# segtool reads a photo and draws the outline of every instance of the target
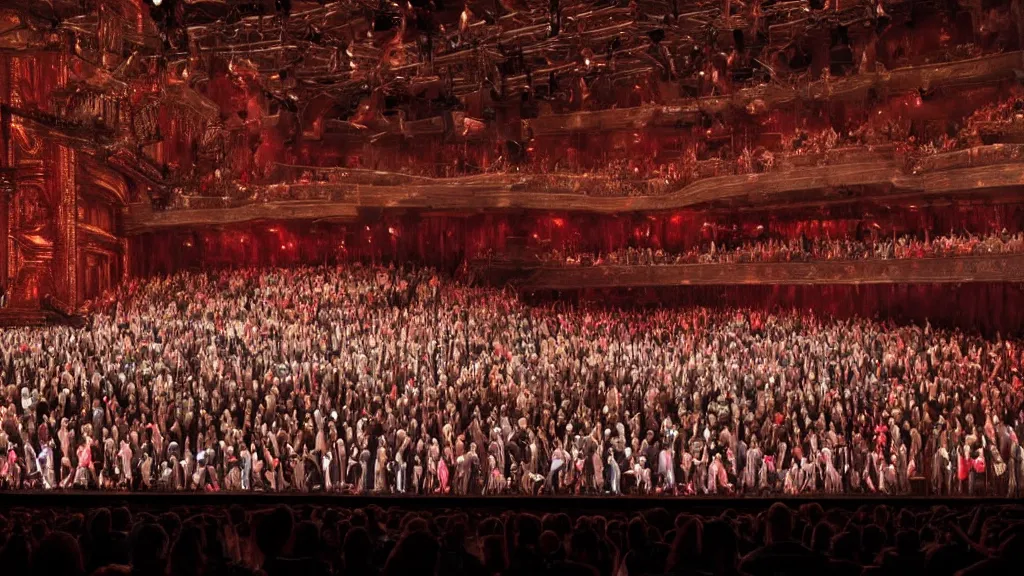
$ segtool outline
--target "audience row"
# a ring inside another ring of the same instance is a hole
[[[1014,338],[986,338],[958,331],[861,319],[839,321],[801,312],[690,308],[644,310],[528,305],[506,291],[467,287],[423,269],[324,268],[198,272],[127,283],[81,328],[58,326],[6,329],[0,335],[0,489],[307,491],[427,494],[705,494],[910,493],[1019,496],[1024,482],[1024,388],[1021,384],[1024,343]]]
[[[882,238],[872,241],[845,239],[797,238],[793,239],[727,240],[702,243],[685,252],[675,253],[652,247],[630,247],[602,254],[578,254],[562,251],[552,251],[542,254],[541,260],[552,264],[588,266],[607,265],[652,265],[726,263],[832,261],[841,260],[884,260],[1024,253],[1024,233],[1012,234],[1005,232],[980,236],[971,234],[930,237],[923,239],[908,234],[895,238]]]
[[[318,506],[279,507],[253,512],[239,507],[179,507],[169,511],[123,507],[97,509],[86,513],[36,509],[14,509],[0,514],[0,566],[6,576],[81,576],[90,575],[201,576],[209,575],[408,576],[779,576],[810,574],[968,576],[1010,574],[1022,559],[1024,536],[1021,508],[976,507],[968,511],[939,507],[921,510],[865,506],[853,511],[807,503],[796,511],[778,503],[755,515],[728,509],[718,514],[672,514],[661,508],[634,514],[501,513],[489,514],[463,510],[420,513],[374,507],[353,510]]]

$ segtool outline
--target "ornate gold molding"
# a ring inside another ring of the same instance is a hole
[[[74,309],[77,302],[78,260],[76,154],[73,149],[58,145],[56,154],[58,170],[57,239],[57,252],[55,259],[57,287],[57,299],[60,305]]]
[[[174,227],[224,224],[269,219],[313,220],[330,217],[352,217],[361,209],[484,211],[528,210],[608,214],[718,208],[740,209],[750,207],[765,208],[806,204],[819,205],[871,200],[923,202],[955,196],[980,198],[1024,190],[1024,174],[1019,159],[990,165],[976,165],[919,174],[909,174],[892,162],[864,163],[808,168],[786,172],[720,177],[702,180],[671,193],[657,196],[594,196],[554,191],[541,178],[505,176],[455,182],[377,186],[347,183],[302,184],[289,186],[294,196],[323,199],[270,202],[251,201],[243,206],[219,208],[153,210],[148,204],[131,204],[125,224],[126,234],[134,234]]]
[[[80,187],[84,192],[94,187],[102,189],[110,199],[114,201],[116,206],[122,207],[128,205],[129,195],[129,186],[127,181],[120,173],[101,165],[89,158],[84,158],[80,165],[80,176],[85,176]]]
[[[590,288],[631,288],[710,285],[758,285],[913,284],[995,282],[1024,282],[1024,254],[1010,254],[894,260],[831,261],[788,263],[699,264],[636,266],[551,267],[522,269],[522,281],[517,283],[522,290],[568,290]],[[508,275],[510,264],[481,268]]]

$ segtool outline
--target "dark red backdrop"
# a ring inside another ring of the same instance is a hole
[[[887,209],[875,206],[856,206],[780,214],[760,213],[717,214],[681,212],[671,214],[603,216],[573,214],[525,215],[389,215],[348,224],[298,223],[256,223],[232,228],[152,233],[136,237],[131,244],[131,271],[138,277],[191,268],[287,266],[356,260],[382,263],[412,261],[453,270],[468,259],[504,251],[510,236],[524,237],[531,249],[606,251],[627,245],[684,250],[699,242],[727,237],[752,239],[760,235],[824,237],[887,236],[895,233],[938,234],[1024,229],[1024,206],[1014,205]],[[972,285],[828,287],[776,286],[701,288],[623,292],[599,295],[603,301],[650,304],[667,302],[808,308],[841,316],[853,314],[915,320],[931,318],[934,322],[984,330],[1020,331],[1024,325],[1024,294],[1020,285]]]
[[[626,307],[673,304],[715,307],[738,307],[777,311],[794,309],[813,311],[822,315],[843,318],[858,316],[923,324],[928,319],[934,326],[958,327],[970,332],[978,331],[985,334],[1024,335],[1024,284],[972,283],[968,284],[918,285],[813,286],[734,286],[615,290],[594,290],[571,294],[530,294],[525,297],[531,301],[544,302],[555,298],[577,302]]]

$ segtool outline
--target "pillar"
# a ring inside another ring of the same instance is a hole
[[[55,183],[57,195],[56,226],[56,236],[54,244],[53,275],[55,282],[55,304],[65,312],[73,312],[78,306],[78,266],[77,217],[76,154],[74,150],[65,146],[57,146]]]
[[[5,109],[0,112],[0,288],[9,286],[8,264],[10,244],[10,208],[14,197],[15,187],[15,175],[13,169],[13,148],[11,144],[11,119],[10,112]],[[6,105],[10,103],[11,70],[8,56],[0,56],[0,104]]]

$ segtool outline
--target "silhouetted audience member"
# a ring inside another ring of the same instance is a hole
[[[147,576],[153,574],[163,574],[167,572],[168,564],[169,539],[165,530],[158,524],[147,522],[138,525],[134,530],[132,536],[132,547],[131,570],[132,576]]]
[[[164,513],[100,507],[86,516],[72,512],[15,509],[0,511],[0,576],[84,576],[88,575],[171,576],[443,576],[758,576],[764,574],[821,574],[831,576],[980,576],[1012,574],[1024,558],[1024,507],[1013,505],[923,509],[882,506],[849,511],[813,505],[794,510],[778,502],[759,515],[727,510],[716,515],[689,513],[673,518],[665,510],[597,515],[507,513],[495,515],[473,510],[441,511],[434,515],[372,506],[360,509],[281,505],[266,511],[223,510],[215,506],[179,507]],[[127,563],[120,559],[118,534],[126,535]],[[797,532],[804,536],[809,546],[794,539]]]
[[[651,538],[651,528],[643,517],[636,517],[629,522],[626,534],[627,548],[620,573],[624,576],[642,576],[662,573],[669,555],[669,549],[664,543]]]
[[[57,531],[47,535],[33,551],[31,575],[40,576],[83,576],[85,572],[83,565],[82,551],[77,540],[67,532]]]
[[[439,547],[437,541],[431,535],[421,532],[413,532],[403,536],[392,551],[388,558],[383,571],[383,576],[434,576],[438,573]]]
[[[183,527],[180,535],[172,547],[171,552],[170,572],[172,576],[204,576],[207,572],[207,565],[205,552],[206,548],[205,538],[201,529],[194,524],[188,524]]]
[[[17,533],[10,536],[0,551],[0,565],[4,574],[19,575],[30,575],[31,557],[32,552],[27,537],[23,534]]]
[[[500,535],[492,534],[484,537],[481,546],[481,552],[485,574],[489,576],[497,576],[503,574],[508,566],[508,558],[504,538]]]
[[[716,519],[703,525],[702,548],[702,558],[707,569],[705,573],[717,576],[737,576],[741,574],[738,567],[738,541],[736,533],[726,520]]]
[[[348,531],[344,541],[343,573],[352,576],[375,576],[379,573],[373,563],[373,543],[364,527],[355,527]]]
[[[793,540],[794,519],[792,511],[783,504],[777,503],[771,506],[764,517],[765,544],[760,548],[746,555],[741,562],[740,570],[751,576],[769,575],[778,576],[824,573],[828,565],[826,557]]]

